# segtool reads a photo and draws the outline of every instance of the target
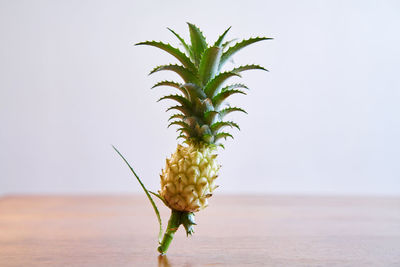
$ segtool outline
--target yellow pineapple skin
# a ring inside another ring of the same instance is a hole
[[[217,163],[215,151],[215,146],[204,144],[200,144],[188,142],[186,146],[178,144],[176,151],[169,159],[166,159],[166,166],[162,171],[161,176],[161,187],[160,194],[170,208],[179,211],[196,212],[201,210],[208,206],[208,198],[212,196],[213,191],[218,187],[214,182],[218,176],[218,172],[221,166]]]

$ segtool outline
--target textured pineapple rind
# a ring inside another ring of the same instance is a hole
[[[161,176],[161,189],[159,192],[162,197],[170,208],[180,211],[196,212],[201,210],[208,206],[208,198],[212,196],[213,191],[218,187],[215,183],[220,167],[216,159],[217,155],[215,146],[202,143],[190,143],[186,146],[178,144],[176,152],[168,159],[166,159],[166,166],[162,171]]]

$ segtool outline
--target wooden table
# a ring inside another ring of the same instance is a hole
[[[161,257],[156,253],[158,224],[152,209],[144,195],[134,196],[9,196],[0,198],[0,266],[140,266],[400,266],[400,198],[257,196],[222,196],[217,194],[210,200],[210,206],[196,215],[197,224],[194,236],[187,239],[182,228],[178,230],[167,256]],[[165,225],[170,211],[160,205]]]

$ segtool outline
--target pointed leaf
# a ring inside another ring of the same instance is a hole
[[[221,47],[222,43],[224,39],[224,38],[228,32],[231,28],[231,26],[225,30],[223,34],[221,34],[216,42],[215,42],[214,46],[219,47]]]
[[[141,42],[134,45],[147,45],[156,47],[161,49],[165,51],[173,56],[181,62],[184,66],[190,70],[195,72],[196,68],[189,58],[183,53],[178,49],[173,47],[169,44],[161,43],[163,42],[151,41],[144,41],[146,42]]]
[[[186,123],[182,121],[176,120],[178,121],[174,121],[170,123],[167,127],[168,128],[172,126],[172,125],[176,125],[186,128],[190,129],[190,126]]]
[[[273,38],[261,37],[256,37],[254,38],[249,38],[237,43],[233,46],[229,48],[226,52],[224,52],[221,58],[220,67],[220,68],[225,64],[227,60],[237,52],[243,48],[249,45],[260,41],[272,39]]]
[[[121,153],[120,153],[116,147],[112,146],[113,148],[128,166],[131,171],[134,175],[144,191],[150,202],[156,214],[159,224],[159,237],[158,235],[159,242],[161,245],[162,237],[162,231],[163,233],[162,227],[162,223],[160,214],[158,209],[154,201],[146,188],[142,182],[139,177],[131,166]]]
[[[207,47],[206,39],[205,38],[202,32],[194,25],[190,23],[188,23],[190,33],[191,43],[191,49],[194,57],[195,63],[198,67],[200,61],[201,55],[203,52]]]
[[[225,127],[234,127],[240,130],[239,126],[235,123],[231,121],[220,121],[211,125],[210,127],[213,133],[217,133],[220,130]]]
[[[246,93],[240,90],[227,90],[223,92],[221,92],[212,99],[212,101],[216,109],[218,109],[221,104],[230,96],[234,94],[245,94],[246,96]]]
[[[192,53],[189,46],[188,45],[183,38],[179,35],[173,30],[169,28],[167,28],[170,32],[174,34],[179,40],[187,53],[190,56],[188,57],[192,57]]]
[[[228,123],[234,128],[238,129],[240,132],[240,129],[239,125],[232,121],[227,121],[227,123]]]
[[[168,86],[176,88],[182,92],[188,99],[189,95],[187,91],[183,86],[182,88],[182,84],[176,82],[170,81],[161,81],[154,85],[151,89],[153,89],[160,86]]]
[[[225,51],[226,46],[227,47],[232,43],[238,40],[238,38],[234,38],[234,39],[227,41],[226,42],[222,44],[222,47]]]
[[[173,114],[173,115],[169,117],[168,121],[175,119],[182,119],[182,120],[186,117],[184,115],[180,114]]]
[[[238,73],[248,70],[261,70],[268,71],[268,70],[261,66],[253,64],[249,65],[240,66],[231,70],[231,72]]]
[[[236,76],[240,77],[240,75],[236,73],[230,72],[222,72],[224,73],[220,73],[209,82],[207,84],[204,89],[205,94],[209,97],[211,98],[215,96],[215,95],[219,93],[219,90],[223,84],[227,79],[231,77]]]
[[[180,128],[176,130],[179,131],[181,133],[185,133],[187,136],[188,137],[192,136],[192,132],[190,128],[184,127]]]
[[[178,74],[186,83],[190,83],[192,82],[197,83],[198,81],[197,77],[189,70],[186,68],[180,65],[171,64],[169,65],[163,65],[155,67],[149,74],[150,75],[156,72],[165,70],[172,71]]]
[[[243,88],[244,89],[248,89],[248,87],[246,85],[238,83],[230,85],[229,85],[221,89],[221,92],[233,89]]]
[[[166,110],[167,112],[171,110],[177,110],[181,112],[182,112],[182,114],[186,116],[190,116],[191,112],[192,114],[191,110],[183,106],[175,105],[177,106],[173,106],[169,108]]]
[[[219,67],[220,60],[222,53],[222,49],[218,47],[211,47],[206,49],[202,55],[199,68],[199,77],[201,82],[205,85],[210,80],[214,78],[218,71]]]
[[[248,114],[247,113],[244,109],[236,107],[228,107],[226,108],[225,108],[219,111],[220,118],[223,119],[224,117],[232,112],[238,111],[241,112]]]
[[[228,133],[224,132],[220,132],[222,133],[219,133],[215,135],[215,141],[216,143],[219,139],[224,138],[226,141],[227,137],[231,137],[230,138],[234,139],[232,135]]]
[[[188,109],[192,108],[191,107],[191,104],[189,100],[184,97],[180,95],[168,95],[160,98],[157,102],[168,99],[176,101],[184,107]]]

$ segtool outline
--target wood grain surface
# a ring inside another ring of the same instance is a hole
[[[209,207],[196,215],[197,224],[194,236],[187,238],[182,228],[178,230],[167,256],[160,257],[156,251],[158,224],[151,207],[143,194],[138,196],[10,196],[0,198],[0,266],[166,266],[382,266],[400,266],[400,198],[332,197],[246,196],[213,196]],[[170,212],[160,205],[165,226]]]

